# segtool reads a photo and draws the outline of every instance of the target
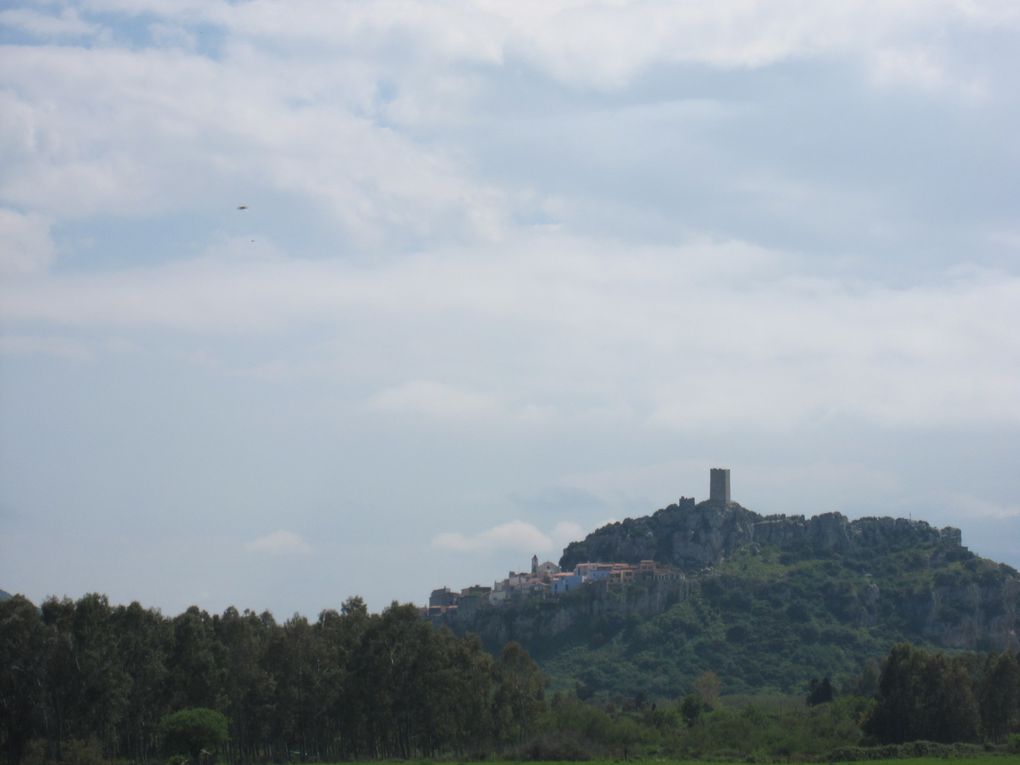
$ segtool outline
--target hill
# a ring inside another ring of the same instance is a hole
[[[708,670],[718,674],[725,693],[773,691],[801,693],[812,678],[831,677],[836,684],[867,683],[868,660],[878,660],[898,641],[936,648],[968,650],[1016,650],[1020,631],[1020,577],[1013,568],[976,556],[963,546],[959,529],[937,529],[922,521],[887,518],[864,518],[852,521],[835,512],[817,516],[762,516],[733,502],[682,500],[649,516],[611,524],[566,547],[560,562],[565,570],[583,561],[656,562],[682,570],[684,577],[638,581],[627,586],[587,585],[560,597],[527,598],[498,607],[485,607],[449,620],[456,632],[477,632],[491,649],[513,639],[523,644],[557,686],[624,696],[678,696],[688,691],[694,678]]]

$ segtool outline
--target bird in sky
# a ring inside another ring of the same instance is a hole
[[[247,210],[248,208],[249,207],[245,204],[241,204],[236,208],[239,210]]]

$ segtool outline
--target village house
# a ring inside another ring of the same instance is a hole
[[[582,586],[583,582],[582,576],[576,572],[561,572],[554,575],[552,579],[552,592],[557,595],[568,592]]]
[[[588,585],[600,584],[604,587],[613,588],[626,586],[637,580],[663,581],[684,579],[683,574],[669,566],[659,564],[652,560],[642,560],[637,565],[619,562],[586,562],[577,564],[573,571],[563,571],[553,562],[540,563],[536,554],[531,560],[531,572],[510,571],[505,579],[494,582],[492,587],[473,585],[457,593],[445,587],[432,591],[424,615],[441,618],[472,615],[483,606],[500,606],[510,601],[528,597],[558,596]]]

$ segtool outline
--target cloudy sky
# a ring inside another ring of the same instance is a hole
[[[709,466],[731,467],[734,499],[759,512],[905,515],[960,527],[972,550],[1020,566],[1020,10],[1014,0],[425,1],[12,0],[0,9],[0,588],[38,598],[98,591],[175,613],[193,603],[217,612],[230,605],[312,616],[358,593],[376,610],[394,600],[423,602],[433,587],[489,583],[608,520],[646,514],[683,496],[706,497]]]

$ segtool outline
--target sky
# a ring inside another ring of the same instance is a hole
[[[686,496],[707,497],[709,467],[730,467],[733,499],[758,513],[892,515],[959,527],[972,551],[1020,567],[1020,9],[1013,0],[681,0],[386,0],[339,2],[244,0],[8,0],[0,5],[0,588],[35,599],[99,593],[177,614],[193,604],[217,613],[230,606],[312,617],[358,594],[376,611],[393,601],[425,603],[432,588],[490,584],[609,521],[644,515]]]

